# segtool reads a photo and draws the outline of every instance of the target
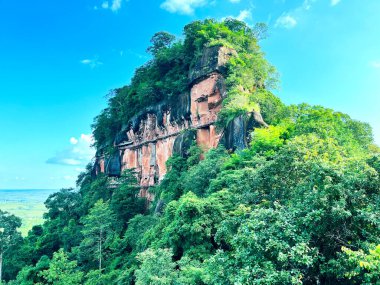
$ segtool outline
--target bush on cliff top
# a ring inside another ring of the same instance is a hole
[[[205,47],[216,45],[223,45],[232,48],[237,51],[237,56],[230,60],[226,74],[229,100],[225,103],[227,111],[221,114],[221,125],[228,124],[229,118],[247,110],[248,105],[256,107],[248,107],[250,111],[258,108],[261,102],[264,106],[271,97],[268,93],[269,99],[254,102],[256,97],[251,95],[268,86],[273,87],[276,81],[274,68],[266,60],[258,45],[258,36],[262,36],[265,25],[257,25],[253,28],[248,27],[244,22],[232,19],[227,19],[221,22],[213,20],[197,21],[184,27],[184,39],[180,40],[165,32],[156,33],[151,39],[152,45],[147,49],[152,55],[152,59],[136,70],[130,84],[112,91],[108,103],[108,107],[101,112],[95,119],[93,125],[93,132],[95,140],[95,146],[100,149],[113,145],[114,138],[134,115],[148,106],[163,100],[175,100],[176,96],[189,91],[189,85],[188,78],[189,72],[201,55]],[[247,99],[244,106],[237,106],[232,104],[233,98],[242,94]]]

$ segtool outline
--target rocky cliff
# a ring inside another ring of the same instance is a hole
[[[116,137],[114,142],[117,152],[110,156],[97,156],[95,164],[95,173],[103,172],[110,176],[119,176],[124,169],[135,169],[138,175],[142,189],[141,194],[149,199],[153,198],[147,188],[160,182],[167,172],[166,161],[175,153],[184,155],[194,140],[204,150],[217,147],[219,143],[223,143],[227,149],[244,148],[247,144],[247,130],[253,127],[255,122],[260,122],[260,115],[255,113],[251,120],[241,116],[236,118],[223,130],[218,131],[215,125],[218,114],[222,107],[222,102],[226,95],[226,87],[223,75],[227,61],[236,52],[224,47],[211,47],[204,50],[203,54],[189,73],[189,92],[171,100],[167,100],[151,106],[147,106],[144,110],[134,116]]]

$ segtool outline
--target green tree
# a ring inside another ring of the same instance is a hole
[[[110,208],[108,203],[102,201],[104,200],[100,200],[95,203],[94,207],[90,209],[89,214],[83,217],[81,220],[84,226],[82,232],[84,238],[79,247],[80,255],[83,256],[83,255],[91,261],[97,260],[98,266],[99,271],[102,272],[104,259],[104,253],[108,246],[115,233],[114,229],[115,221],[115,216]]]
[[[159,51],[170,46],[170,44],[172,44],[175,39],[175,36],[167,32],[162,31],[154,34],[150,41],[152,45],[153,46],[148,47],[147,51],[153,54],[153,55],[157,55]]]
[[[351,279],[363,282],[362,285],[380,284],[380,245],[370,247],[368,254],[362,250],[354,251],[345,247],[342,248],[342,250],[346,255],[349,262],[353,265],[353,269],[347,272],[345,272],[345,276]]]
[[[146,233],[144,238],[148,244],[153,244],[154,247],[170,247],[173,251],[176,259],[180,259],[185,253],[196,259],[204,259],[215,250],[216,245],[214,241],[217,225],[223,218],[223,214],[221,202],[223,198],[215,195],[209,198],[199,198],[193,192],[189,192],[176,201],[170,202],[166,207],[164,215],[156,227]]]
[[[9,213],[0,210],[0,283],[2,282],[2,278],[3,262],[4,254],[17,242],[21,239],[21,234],[17,230],[21,225],[21,219]]]
[[[77,263],[76,261],[69,261],[68,257],[64,251],[61,248],[58,252],[54,253],[53,258],[49,264],[49,268],[39,273],[40,276],[45,280],[46,284],[59,285],[78,285],[82,284],[84,274],[78,270]]]
[[[85,277],[86,281],[81,284],[88,285],[99,285],[120,284],[126,284],[122,282],[120,283],[118,283],[119,276],[121,275],[121,274],[120,270],[113,270],[110,272],[105,273],[100,271],[101,270],[92,270],[87,273]]]
[[[117,181],[117,187],[113,191],[110,206],[119,221],[122,221],[123,229],[125,229],[127,224],[130,219],[136,215],[141,214],[145,212],[147,202],[145,198],[139,197],[140,188],[141,188],[137,181],[136,173],[126,170],[122,175]]]
[[[141,263],[140,267],[135,271],[136,281],[136,285],[173,285],[179,274],[175,271],[176,263],[172,261],[172,257],[173,253],[170,249],[148,249],[140,254],[139,254],[137,258]]]
[[[227,251],[221,250],[207,261],[207,268],[208,276],[206,279],[206,284],[303,284],[303,280],[308,270],[317,260],[317,250],[310,245],[310,237],[295,222],[295,214],[278,205],[274,207],[269,209],[258,208],[251,212],[242,211],[240,217],[236,215],[235,219],[240,218],[238,228],[236,233],[230,240],[231,249]],[[221,228],[228,226],[228,220],[225,221]]]
[[[8,282],[10,283],[8,284],[17,285],[27,285],[40,284],[44,282],[46,280],[39,274],[43,271],[49,269],[49,265],[51,261],[48,257],[44,255],[40,259],[34,266],[29,265],[22,268],[17,275],[17,276],[16,280]]]

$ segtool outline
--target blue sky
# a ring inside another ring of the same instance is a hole
[[[277,67],[281,77],[281,87],[274,92],[286,103],[301,103],[320,104],[349,114],[354,118],[371,123],[374,129],[376,141],[380,142],[380,38],[380,0],[170,0],[120,0],[12,1],[0,0],[0,189],[55,188],[74,186],[76,177],[93,155],[93,151],[89,147],[92,120],[106,104],[105,96],[109,90],[127,84],[133,74],[134,69],[149,59],[145,51],[151,37],[157,31],[165,30],[181,37],[182,26],[191,21],[208,17],[219,19],[229,16],[236,17],[249,23],[266,22],[270,28],[270,37],[262,42],[262,47],[271,63]]]

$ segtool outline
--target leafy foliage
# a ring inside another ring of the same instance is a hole
[[[349,262],[353,263],[354,267],[353,271],[346,272],[344,275],[351,279],[353,278],[364,281],[362,284],[380,284],[380,245],[371,247],[373,249],[369,249],[369,253],[365,253],[363,250],[355,251],[349,249],[344,247],[343,246],[342,251],[348,256]]]
[[[174,283],[177,276],[175,269],[176,264],[172,260],[172,254],[170,250],[166,249],[161,249],[155,250],[149,249],[139,254],[137,258],[141,263],[141,267],[135,272],[136,278],[136,285],[154,284],[161,285],[169,285]]]
[[[95,260],[98,262],[99,270],[102,270],[102,264],[105,252],[108,248],[111,239],[115,229],[114,228],[116,221],[114,214],[107,203],[104,203],[101,199],[95,203],[94,207],[90,209],[88,215],[84,216],[82,220],[83,226],[82,233],[84,237],[79,246],[76,250],[79,252],[79,256],[83,256],[82,262],[85,263],[90,264]]]
[[[67,285],[77,285],[82,284],[83,274],[82,272],[78,271],[77,266],[77,261],[69,261],[67,256],[61,248],[58,252],[54,253],[53,258],[49,264],[49,269],[44,270],[38,274],[45,280],[44,284]]]
[[[193,22],[184,28],[184,41],[176,41],[167,33],[156,34],[152,41],[153,59],[137,70],[131,84],[115,91],[109,102],[109,107],[100,114],[95,121],[94,132],[98,149],[111,144],[115,133],[148,102],[174,98],[186,89],[187,72],[206,46],[223,45],[235,49],[238,53],[231,58],[225,75],[229,94],[221,112],[219,123],[222,127],[237,115],[260,111],[270,127],[253,130],[250,148],[234,153],[229,153],[221,147],[205,153],[193,144],[187,157],[174,156],[167,161],[168,172],[160,185],[153,189],[156,199],[150,206],[138,195],[139,189],[133,172],[126,172],[119,178],[109,178],[103,175],[92,177],[90,167],[78,177],[78,191],[63,189],[46,200],[47,211],[44,224],[33,228],[29,235],[10,248],[12,256],[6,254],[6,279],[16,279],[8,284],[49,284],[66,280],[66,284],[74,284],[79,280],[84,284],[362,284],[379,284],[380,207],[380,149],[373,144],[370,125],[351,119],[348,115],[325,108],[306,104],[286,106],[267,89],[277,80],[274,69],[266,62],[257,42],[257,37],[265,35],[265,29],[259,25],[253,30],[240,21],[228,19],[220,23],[212,20]]]
[[[3,279],[3,263],[4,257],[7,262],[7,259],[7,254],[21,239],[21,234],[17,230],[21,225],[21,219],[7,212],[0,211],[0,284]],[[6,261],[4,265],[8,265]]]

